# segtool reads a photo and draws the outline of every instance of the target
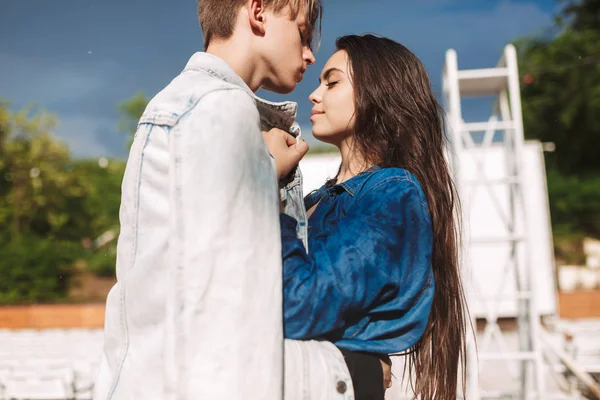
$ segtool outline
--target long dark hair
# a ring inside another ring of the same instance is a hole
[[[404,46],[392,40],[371,35],[358,36],[352,35],[339,38],[336,42],[337,49],[347,51],[355,94],[356,111],[353,144],[366,165],[403,168],[415,175],[422,187],[427,200],[433,231],[432,265],[435,281],[435,289],[431,311],[425,331],[420,340],[407,352],[409,376],[415,396],[425,400],[437,400],[456,399],[457,391],[459,362],[462,366],[461,387],[465,387],[467,309],[460,274],[458,247],[460,235],[459,202],[444,154],[445,139],[444,112],[435,98],[427,72],[418,58]]]

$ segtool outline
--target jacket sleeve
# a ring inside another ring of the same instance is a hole
[[[259,127],[259,117],[252,97],[240,89],[229,89],[208,93],[170,130],[170,198],[171,231],[169,242],[170,269],[168,279],[167,329],[165,335],[165,355],[173,369],[167,372],[176,398],[201,398],[212,399],[243,398],[257,390],[256,382],[261,382],[258,398],[277,398],[282,384],[283,342],[281,256],[276,175]],[[245,365],[241,369],[231,368],[232,365]]]
[[[284,315],[285,337],[296,339],[307,339],[316,338],[345,326],[348,319],[364,317],[369,311],[391,296],[400,298],[399,310],[408,309],[420,301],[420,296],[426,286],[431,283],[431,271],[430,260],[432,242],[431,227],[428,211],[420,196],[420,189],[412,181],[396,177],[391,177],[361,191],[347,215],[342,218],[331,232],[324,232],[309,241],[310,255],[295,236],[296,220],[284,214],[280,215],[282,231],[282,248],[284,264]],[[411,289],[403,293],[402,282],[410,282]]]

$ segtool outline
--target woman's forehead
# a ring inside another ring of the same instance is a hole
[[[323,69],[323,73],[332,68],[340,70],[347,73],[348,71],[348,59],[347,54],[345,50],[338,50],[329,58],[325,65]]]

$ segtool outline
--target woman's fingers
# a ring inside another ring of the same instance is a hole
[[[272,156],[274,157],[277,168],[278,180],[288,175],[304,156],[308,151],[309,148],[307,143],[301,140],[297,141],[293,136],[286,132],[276,128],[270,129],[272,130],[262,132],[266,144]]]

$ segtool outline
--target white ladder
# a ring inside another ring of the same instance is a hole
[[[540,316],[535,303],[535,283],[532,278],[529,251],[529,237],[524,215],[525,210],[522,186],[522,158],[524,139],[516,48],[509,44],[504,50],[502,57],[495,68],[458,70],[457,53],[452,49],[447,51],[443,75],[443,89],[446,113],[448,117],[449,157],[458,191],[463,204],[464,238],[468,243],[464,248],[463,265],[465,288],[468,304],[485,308],[485,329],[477,344],[477,356],[473,337],[469,338],[467,353],[467,399],[492,398],[546,399],[542,357],[539,340]],[[497,289],[481,288],[473,279],[472,271],[482,265],[469,265],[469,252],[478,247],[500,245],[508,249],[503,275]],[[500,235],[489,236],[476,233],[470,234],[466,201],[476,201],[475,193],[482,191],[491,198],[499,217],[503,222],[504,231]],[[491,391],[479,385],[478,374],[488,363],[503,360],[518,384],[513,387]],[[498,323],[498,304],[508,299],[516,303],[516,319],[518,334],[518,349],[510,350]],[[486,121],[471,123],[464,123],[461,102],[465,97],[494,97],[495,101],[491,117]],[[506,167],[503,176],[488,176],[482,161],[487,149],[501,147]],[[465,163],[466,158],[477,166],[475,179],[466,177],[460,165]]]

